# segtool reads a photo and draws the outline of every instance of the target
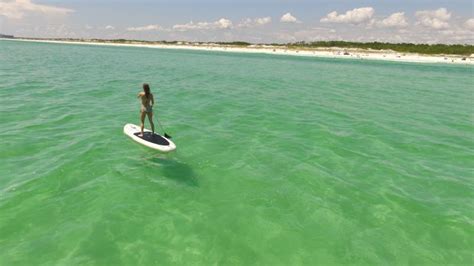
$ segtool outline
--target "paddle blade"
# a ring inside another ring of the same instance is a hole
[[[165,138],[171,139],[172,137],[166,133],[164,134]]]

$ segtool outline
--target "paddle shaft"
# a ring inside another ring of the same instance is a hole
[[[163,128],[157,117],[156,118],[156,122],[157,120],[158,124],[163,132],[165,137],[167,138],[171,138],[172,137],[168,135]]]

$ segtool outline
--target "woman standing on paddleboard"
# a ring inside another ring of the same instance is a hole
[[[150,91],[150,89],[149,84],[145,83],[143,85],[143,91],[138,94],[137,98],[140,98],[141,102],[140,116],[141,126],[141,134],[138,136],[143,137],[144,125],[145,116],[148,116],[148,119],[150,123],[153,134],[154,134],[153,111],[154,99],[153,95]]]

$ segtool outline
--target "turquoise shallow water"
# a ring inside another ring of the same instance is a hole
[[[353,264],[366,265],[397,264],[472,264],[474,245],[474,184],[473,67],[304,58],[251,54],[216,53],[119,47],[105,47],[0,41],[0,141],[0,265],[169,265],[315,265]],[[123,124],[130,122],[138,123],[138,102],[135,96],[144,81],[150,83],[158,101],[157,115],[178,146],[177,153],[163,155],[136,144],[122,133]]]

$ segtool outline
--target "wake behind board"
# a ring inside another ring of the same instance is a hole
[[[172,151],[176,149],[176,145],[172,141],[165,137],[155,133],[153,134],[149,129],[144,129],[144,133],[143,137],[138,136],[141,132],[139,126],[132,124],[126,124],[123,130],[125,134],[135,141],[150,148],[164,152],[168,152]]]

